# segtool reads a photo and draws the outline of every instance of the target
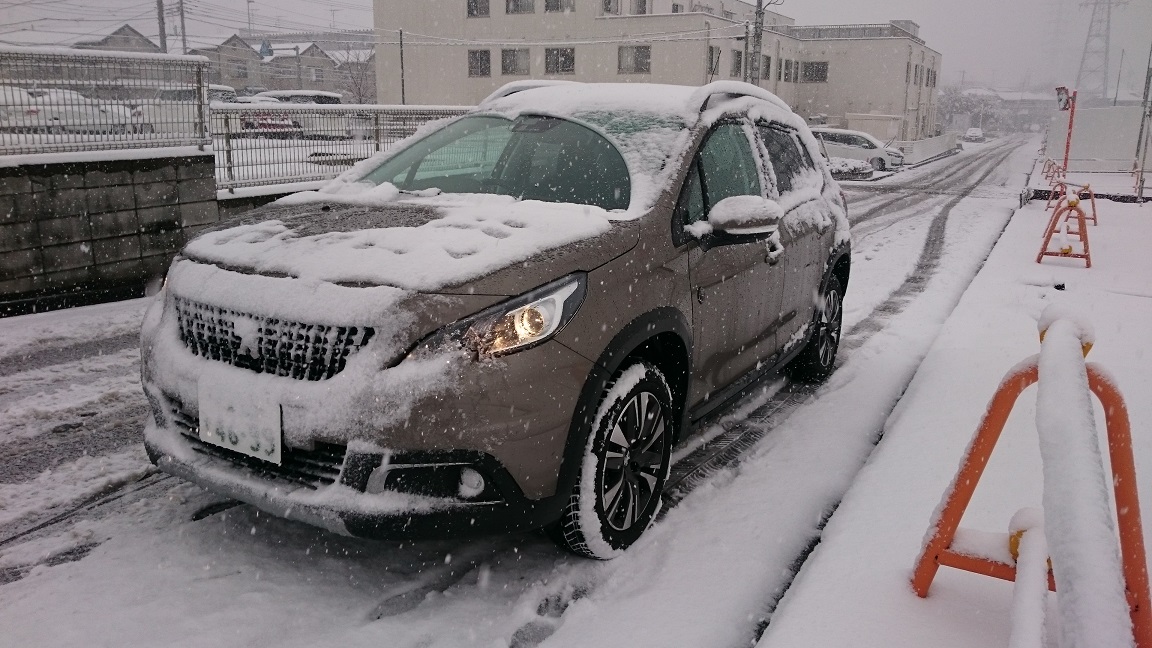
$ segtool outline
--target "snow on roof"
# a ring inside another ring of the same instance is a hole
[[[272,90],[259,92],[254,96],[273,97],[277,98],[282,97],[305,96],[309,97],[314,96],[322,96],[340,99],[344,96],[341,93],[335,92],[315,90]]]
[[[375,53],[374,48],[351,48],[349,49],[339,49],[326,52],[330,57],[339,63],[358,63],[368,61]]]

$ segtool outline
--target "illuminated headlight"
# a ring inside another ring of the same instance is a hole
[[[434,349],[449,344],[459,344],[482,357],[495,357],[527,349],[546,341],[562,329],[575,314],[586,294],[586,274],[577,273],[495,306],[445,328],[433,335],[418,347],[422,349]]]

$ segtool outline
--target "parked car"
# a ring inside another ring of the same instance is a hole
[[[201,115],[198,104],[200,100],[196,86],[186,85],[175,85],[156,89],[148,96],[132,101],[133,114],[139,114],[137,130],[146,133],[177,134],[183,135],[196,134]],[[204,89],[206,102],[232,102],[238,97],[231,86],[211,84]],[[210,123],[207,112],[207,104],[205,104],[204,120]]]
[[[46,133],[123,134],[131,131],[132,113],[131,108],[112,102],[103,102],[91,99],[78,92],[65,89],[22,88],[14,86],[0,86],[0,128],[10,132]]]
[[[850,266],[847,207],[805,123],[774,95],[749,84],[725,81],[698,88],[642,84],[510,83],[467,114],[358,166],[317,192],[304,192],[232,219],[190,241],[169,269],[164,288],[145,316],[142,332],[142,383],[152,410],[144,441],[151,460],[162,470],[271,513],[361,537],[430,537],[544,527],[560,545],[579,555],[607,560],[633,544],[656,518],[674,446],[761,377],[782,370],[799,381],[822,381],[834,368]]]
[[[294,124],[304,138],[325,139],[342,139],[350,136],[352,127],[347,116],[340,114],[327,114],[317,111],[315,112],[289,112]],[[259,93],[253,97],[270,97],[287,104],[318,105],[342,105],[342,93],[311,90],[273,90]]]
[[[987,140],[982,129],[980,128],[975,127],[967,129],[961,139],[966,142],[983,142]]]
[[[232,102],[217,104],[222,110],[215,110],[212,115],[212,132],[221,133],[228,129],[234,136],[243,137],[274,138],[280,139],[301,137],[301,130],[290,116],[281,111],[275,110],[275,106],[279,106],[283,103],[273,97],[248,96],[235,98]],[[226,111],[230,108],[235,108],[237,104],[248,106],[260,106],[259,110]]]
[[[898,149],[889,147],[868,133],[857,131],[819,127],[812,129],[812,134],[822,141],[828,156],[834,157],[868,161],[877,172],[904,165],[904,154]]]

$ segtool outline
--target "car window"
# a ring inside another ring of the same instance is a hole
[[[575,122],[551,117],[523,116],[514,121],[498,117],[474,116],[459,120],[400,151],[361,179],[376,184],[389,182],[402,190],[419,190],[437,188],[446,193],[487,193],[513,196],[524,199],[592,205],[608,209],[627,209],[631,196],[629,168],[618,150],[600,134]]]
[[[767,151],[769,161],[775,172],[778,193],[783,194],[792,191],[795,185],[795,178],[813,167],[811,158],[803,152],[796,137],[795,133],[781,126],[764,124],[758,126],[761,139]]]
[[[757,165],[742,124],[726,123],[716,128],[710,135],[698,153],[700,178],[706,212],[725,198],[742,195],[763,195]]]
[[[859,136],[854,136],[855,141],[857,146],[866,149],[873,149],[877,148],[875,144],[871,141],[866,138]]]

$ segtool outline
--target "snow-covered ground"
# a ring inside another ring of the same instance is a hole
[[[944,567],[938,573],[928,598],[919,599],[908,582],[929,522],[999,381],[1014,364],[1039,351],[1036,320],[1047,305],[1060,303],[1094,322],[1098,340],[1088,359],[1106,367],[1125,394],[1131,418],[1140,497],[1144,503],[1144,535],[1152,531],[1152,435],[1147,434],[1152,416],[1152,377],[1147,338],[1152,319],[1152,261],[1143,242],[1152,237],[1152,207],[1099,201],[1100,225],[1089,229],[1094,268],[1085,270],[1082,262],[1046,259],[1041,266],[1034,262],[1049,214],[1038,200],[1016,214],[987,262],[943,328],[893,415],[884,426],[884,437],[824,531],[822,541],[783,600],[779,614],[759,645],[768,648],[804,646],[859,646],[960,648],[1007,645],[1012,626],[1013,584]],[[1023,394],[999,441],[961,526],[1005,534],[1016,510],[1042,505],[1042,475],[1036,423],[1036,387]],[[1049,640],[1055,640],[1053,595],[1049,594]],[[1096,405],[1097,429],[1104,432],[1102,409]]]
[[[1018,202],[1017,196],[1034,158],[1036,142],[1001,141],[861,187],[847,185],[855,246],[841,365],[830,381],[781,425],[763,429],[763,438],[737,466],[720,471],[691,492],[628,553],[606,564],[568,557],[536,534],[420,543],[385,543],[343,538],[307,526],[268,517],[166,476],[152,474],[136,444],[143,410],[130,344],[124,345],[145,305],[143,300],[0,321],[0,454],[56,457],[54,464],[0,476],[0,646],[78,645],[491,646],[748,646],[768,623],[788,627],[789,612],[771,613],[820,528],[872,451],[876,437]],[[759,426],[756,412],[773,398],[774,389],[751,397],[705,436],[732,424]],[[89,428],[113,429],[111,450],[85,457],[87,447],[68,440],[99,435]],[[800,589],[843,590],[843,576],[815,584]],[[99,417],[118,420],[101,428],[86,422]],[[837,642],[799,641],[781,646],[832,645]],[[111,350],[103,356],[82,353],[103,346]],[[31,410],[43,411],[43,423],[32,423]],[[926,526],[927,516],[914,516],[911,526]],[[102,498],[98,492],[131,483]],[[1103,343],[1108,328],[1097,322]],[[60,379],[37,378],[53,371]]]

